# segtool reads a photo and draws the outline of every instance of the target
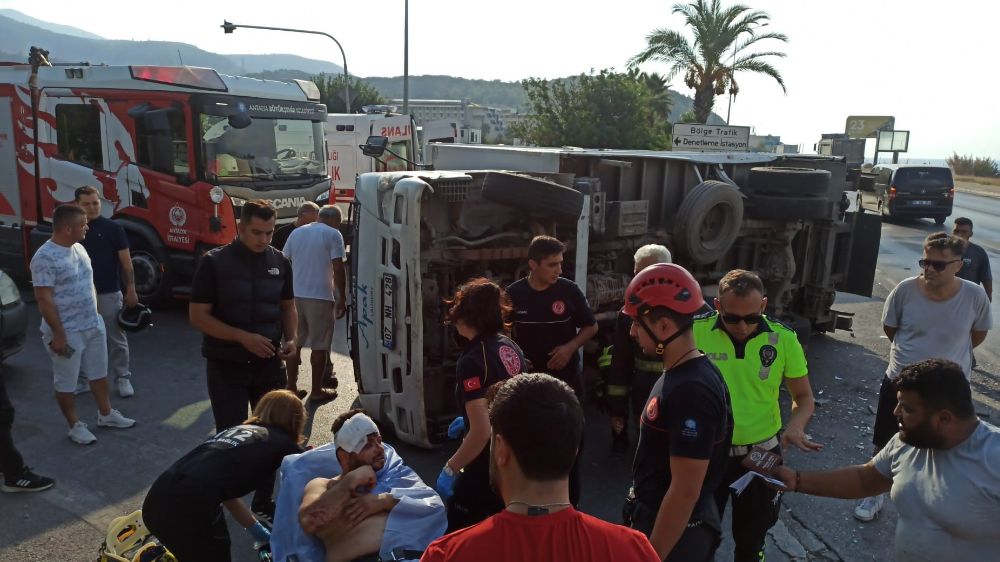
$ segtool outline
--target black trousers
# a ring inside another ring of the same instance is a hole
[[[3,375],[0,373],[0,472],[4,473],[4,478],[9,481],[16,480],[24,471],[23,459],[13,443],[12,429],[15,413],[13,406],[10,401],[4,384]]]
[[[664,561],[669,562],[712,562],[716,551],[721,541],[721,534],[717,526],[708,521],[700,519],[692,519],[688,524],[678,541]],[[647,506],[637,501],[631,513],[632,520],[631,527],[649,537],[654,527],[658,510]]]
[[[280,359],[276,357],[272,359],[242,363],[213,359],[207,359],[207,378],[208,390],[217,432],[243,423],[248,417],[248,407],[251,411],[268,391],[285,388],[286,384],[286,372]],[[256,490],[252,501],[251,510],[271,513],[271,500],[275,481],[271,479]]]
[[[231,562],[231,542],[221,505],[206,503],[197,489],[191,489],[175,478],[165,474],[156,481],[148,493],[142,507],[143,522],[154,536],[181,562]]]
[[[447,501],[448,533],[476,524],[497,513],[504,509],[504,505],[502,501],[493,490],[489,481],[489,448],[487,444],[486,449],[458,475],[455,483],[453,496]]]
[[[735,545],[733,562],[758,562],[763,559],[763,550],[767,532],[777,522],[780,512],[781,493],[766,486],[762,480],[755,478],[738,497],[728,486],[748,471],[741,464],[745,456],[729,457],[723,479],[715,493],[716,504],[721,518],[728,500],[732,500],[732,532]],[[780,456],[780,446],[770,450]]]

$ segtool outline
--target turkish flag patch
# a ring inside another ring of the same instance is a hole
[[[463,388],[465,392],[471,392],[482,388],[482,383],[478,377],[471,377],[463,380]]]

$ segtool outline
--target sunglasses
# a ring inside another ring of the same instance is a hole
[[[921,269],[926,269],[931,266],[936,271],[941,272],[950,264],[962,261],[961,259],[947,260],[939,260],[919,259],[918,264]]]
[[[721,317],[723,322],[727,324],[735,325],[741,322],[745,323],[747,325],[752,325],[759,324],[762,320],[762,314],[752,314],[744,316],[741,316],[733,314],[722,314]]]

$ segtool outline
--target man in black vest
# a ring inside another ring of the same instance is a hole
[[[203,333],[202,355],[207,358],[207,385],[217,432],[241,424],[260,398],[269,391],[285,387],[286,379],[281,359],[294,356],[297,320],[293,291],[291,263],[282,253],[269,245],[275,229],[275,210],[266,201],[256,200],[243,204],[236,240],[226,245],[209,251],[200,261],[193,279],[189,310],[189,322]]]

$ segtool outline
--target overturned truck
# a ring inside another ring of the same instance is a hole
[[[851,318],[832,309],[837,290],[871,296],[880,235],[878,216],[847,212],[846,167],[843,158],[733,153],[720,154],[449,145],[430,145],[435,171],[364,174],[359,178],[352,212],[354,228],[351,256],[352,297],[350,347],[362,405],[403,440],[423,447],[443,443],[448,424],[456,415],[454,363],[461,349],[453,329],[444,325],[444,299],[470,277],[486,276],[505,286],[527,274],[527,244],[534,235],[552,234],[568,244],[563,273],[583,289],[598,320],[609,327],[599,336],[606,338],[631,276],[633,251],[647,243],[661,243],[672,251],[676,262],[688,268],[712,296],[722,275],[734,268],[752,269],[762,276],[769,296],[769,314],[785,320],[802,335],[851,328]]]

